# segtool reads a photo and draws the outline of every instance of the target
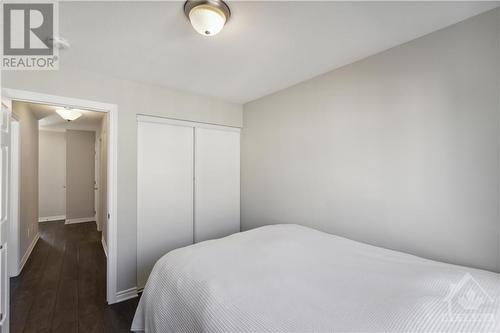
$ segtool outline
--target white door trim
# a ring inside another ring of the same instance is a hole
[[[94,197],[94,208],[95,214],[94,212],[96,226],[98,231],[101,231],[101,207],[100,200],[101,202],[101,197],[100,170],[101,165],[100,156],[100,142],[101,138],[100,133],[96,132],[94,147],[95,152],[94,155]]]
[[[19,122],[16,120],[14,115],[11,116],[11,156],[10,165],[11,169],[10,176],[10,212],[9,231],[10,229],[9,241],[8,264],[10,277],[16,276],[21,272],[20,265],[19,248],[20,244],[19,235],[19,227],[20,201],[19,184],[20,180],[19,176],[20,160],[19,148],[20,140],[19,134],[20,134]]]
[[[89,100],[66,97],[21,90],[2,88],[2,95],[12,100],[72,107],[86,109],[99,112],[105,112],[109,115],[108,130],[108,135],[109,139],[108,144],[108,191],[107,195],[108,199],[108,238],[106,242],[108,246],[107,271],[107,302],[110,304],[117,302],[117,292],[116,288],[117,284],[117,170],[118,132],[118,108],[116,104],[103,103]]]
[[[66,220],[66,215],[58,215],[60,216],[55,216],[39,217],[38,220],[39,223],[49,222],[53,221],[57,221]]]
[[[12,112],[12,100],[1,97],[0,132],[0,152],[2,156],[0,178],[1,188],[0,190],[1,194],[0,203],[1,207],[0,222],[0,330],[5,333],[9,333],[10,305],[9,262],[9,242],[10,234],[9,230],[10,214],[10,140],[11,142],[10,125]]]
[[[20,262],[19,265],[17,273],[15,276],[18,276],[22,271],[32,252],[38,241],[40,237],[40,235],[41,234],[37,233]]]
[[[182,126],[197,128],[202,128],[213,129],[224,130],[228,131],[241,132],[241,128],[239,127],[230,126],[213,124],[200,122],[182,120],[170,118],[155,116],[146,115],[138,114],[137,117],[137,121],[142,122],[158,123],[162,123],[171,125]]]
[[[92,222],[96,222],[95,216],[91,216],[91,217],[78,218],[68,219],[65,220],[65,224],[72,224],[81,223]]]

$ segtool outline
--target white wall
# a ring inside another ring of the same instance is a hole
[[[20,138],[20,183],[19,190],[20,200],[19,231],[19,258],[23,258],[26,254],[30,246],[38,233],[38,152],[39,148],[38,139],[38,121],[25,103],[14,102],[12,106],[13,113],[19,122]]]
[[[137,141],[136,114],[144,114],[234,126],[242,126],[242,106],[211,98],[199,96],[161,87],[117,79],[87,71],[67,68],[64,64],[64,54],[61,53],[61,65],[58,71],[2,71],[2,87],[7,88],[18,89],[63,96],[116,104],[118,105],[118,171],[117,179],[118,187],[118,201],[117,224],[118,228],[117,291],[125,290],[136,286],[136,238],[137,194]]]
[[[500,271],[499,162],[499,106],[500,13],[498,9],[442,30],[245,105],[242,141],[242,228],[247,229],[274,223],[299,223],[357,240],[447,262]]]
[[[39,130],[39,209],[38,216],[40,220],[66,215],[66,191],[65,187],[66,183],[66,134],[62,131],[55,131]]]

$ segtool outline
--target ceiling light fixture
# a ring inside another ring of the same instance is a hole
[[[55,112],[65,120],[70,121],[71,121],[75,120],[82,116],[82,113],[75,109],[68,108],[64,107],[66,108],[56,108]]]
[[[220,32],[231,15],[228,5],[221,0],[187,0],[184,5],[184,11],[191,23],[194,29],[199,33],[205,36],[214,36]]]
[[[48,39],[49,44],[58,49],[63,50],[69,49],[71,46],[68,40],[62,37],[58,36],[54,36],[49,38]]]

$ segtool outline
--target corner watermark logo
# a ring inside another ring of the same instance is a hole
[[[447,321],[462,322],[474,322],[495,321],[495,304],[494,300],[473,277],[470,273],[466,273],[461,280],[454,284],[450,285],[449,293],[447,295],[444,300],[447,304],[447,311],[445,319]]]
[[[58,50],[52,43],[57,32],[57,3],[43,3],[39,2],[27,3],[16,3],[3,3],[2,7],[3,13],[3,45],[1,66],[2,70],[53,70],[58,69]]]

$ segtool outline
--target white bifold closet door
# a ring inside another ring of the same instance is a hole
[[[176,248],[182,247],[193,243],[193,184],[194,142],[194,127],[148,122],[138,122],[138,208],[137,245],[138,285],[142,287],[146,284],[147,279],[156,261],[168,252]]]
[[[215,127],[196,127],[195,132],[195,237],[196,242],[223,237],[240,231],[240,136],[239,129]]]

